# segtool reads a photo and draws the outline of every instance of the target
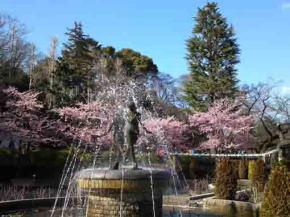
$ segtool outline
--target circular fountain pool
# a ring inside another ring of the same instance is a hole
[[[206,213],[206,212],[202,210],[184,209],[176,207],[173,209],[163,209],[163,213],[162,217],[180,217],[182,214],[182,217],[223,217],[227,215],[219,215]],[[40,209],[29,210],[3,214],[2,216],[17,217],[51,217],[51,210],[47,208],[38,208]],[[67,210],[67,211],[63,216],[64,217],[82,217],[86,216],[86,210],[84,209],[75,209],[73,210]],[[58,209],[54,211],[54,216],[62,216],[62,212],[62,210],[58,210]],[[150,217],[152,216],[147,216]],[[234,217],[236,216],[231,216]]]
[[[116,170],[107,169],[107,170],[98,168],[96,169],[90,168],[81,171],[75,175],[75,179],[78,187],[86,194],[88,199],[86,205],[86,215],[89,217],[111,217],[120,216],[121,212],[123,216],[140,217],[147,217],[149,216],[162,217],[162,197],[163,193],[170,185],[171,172],[163,169],[149,168],[141,168],[137,169],[123,168]]]

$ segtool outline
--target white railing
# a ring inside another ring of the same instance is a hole
[[[222,157],[239,158],[261,158],[266,157],[279,152],[279,150],[275,149],[264,153],[246,154],[242,153],[243,154],[221,154],[203,153],[181,153],[175,152],[177,153],[172,153],[169,155],[180,156],[187,156],[204,157]]]

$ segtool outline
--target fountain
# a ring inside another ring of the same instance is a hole
[[[167,187],[169,183],[170,173],[164,170],[152,169],[152,172],[148,169],[139,169],[137,170],[128,168],[121,170],[113,170],[91,169],[82,170],[78,175],[77,183],[80,188],[88,192],[87,213],[87,217],[99,217],[108,216],[112,217],[119,216],[145,217],[149,216],[162,217],[162,196],[163,192]],[[153,186],[151,186],[151,176],[153,181]],[[153,200],[152,197],[152,189],[153,191]]]
[[[75,179],[78,187],[86,194],[88,198],[86,210],[86,216],[91,217],[113,217],[117,216],[144,217],[152,216],[157,217],[162,217],[162,198],[163,192],[167,189],[170,184],[170,180],[171,174],[168,170],[149,167],[142,167],[138,166],[135,155],[135,151],[134,147],[137,141],[139,133],[140,114],[137,111],[134,102],[131,100],[128,106],[129,112],[125,119],[120,115],[116,115],[113,125],[114,133],[114,144],[117,155],[117,159],[115,163],[108,168],[92,168],[84,169],[76,174]]]
[[[162,161],[168,169],[160,169],[152,166],[152,152],[156,153],[155,144],[167,145],[166,136],[159,127],[155,128],[160,134],[153,133],[154,127],[148,128],[153,132],[147,131],[146,122],[141,121],[141,115],[137,112],[136,105],[140,105],[137,100],[131,100],[126,107],[119,100],[112,115],[104,111],[104,116],[100,116],[102,120],[110,120],[104,125],[102,133],[98,134],[89,130],[75,130],[80,134],[79,138],[83,138],[86,133],[94,136],[91,143],[77,139],[70,148],[68,157],[65,163],[58,190],[55,198],[40,198],[29,200],[7,201],[0,205],[1,209],[5,209],[4,215],[18,211],[21,216],[56,217],[113,217],[117,216],[146,217],[192,217],[196,216],[215,217],[223,215],[212,215],[210,210],[199,207],[200,203],[196,203],[197,207],[191,207],[184,194],[188,188],[181,181],[175,167],[179,165],[169,157],[165,158],[163,155]],[[145,121],[153,116],[138,106]],[[89,117],[91,128],[95,128],[95,120]],[[99,118],[94,106],[90,113]],[[109,155],[107,155],[108,147],[112,144]],[[147,164],[141,161],[145,155]],[[170,195],[165,196],[163,201],[165,191]],[[124,96],[133,95],[118,93]],[[102,141],[96,140],[102,136]],[[109,165],[102,164],[109,161]],[[152,137],[148,134],[152,133]]]

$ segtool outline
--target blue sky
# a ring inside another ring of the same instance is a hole
[[[194,24],[192,17],[194,17],[198,7],[202,7],[207,1],[204,0],[87,0],[0,0],[0,11],[16,17],[27,25],[30,32],[26,38],[36,44],[40,51],[46,53],[48,49],[50,36],[58,36],[60,44],[65,41],[64,33],[68,27],[71,27],[74,21],[81,21],[84,26],[84,31],[104,45],[111,45],[119,49],[129,47],[153,58],[160,71],[171,74],[175,77],[188,73],[186,62],[184,58],[186,52],[185,41],[191,34],[191,30]],[[240,57],[241,62],[238,66],[239,73],[238,77],[242,83],[256,83],[260,81],[264,82],[269,80],[284,81],[282,90],[290,91],[290,0],[219,0],[218,2],[222,13],[234,27],[242,52]]]

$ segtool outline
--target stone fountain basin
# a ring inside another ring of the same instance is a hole
[[[98,168],[91,168],[80,171],[75,177],[78,187],[88,193],[88,203],[86,212],[88,217],[119,217],[121,215],[125,217],[146,217],[151,216],[162,217],[162,196],[164,191],[167,190],[170,185],[171,172],[167,170],[154,168],[144,168],[134,169],[124,167],[118,170],[114,170]]]
[[[168,170],[153,168],[145,168],[135,169],[125,168],[118,170],[113,170],[97,168],[89,168],[76,173],[76,181],[79,187],[85,189],[121,189],[133,191],[141,191],[143,192],[148,191],[152,191],[152,185],[155,191],[163,191],[167,189],[170,184],[171,172]]]

